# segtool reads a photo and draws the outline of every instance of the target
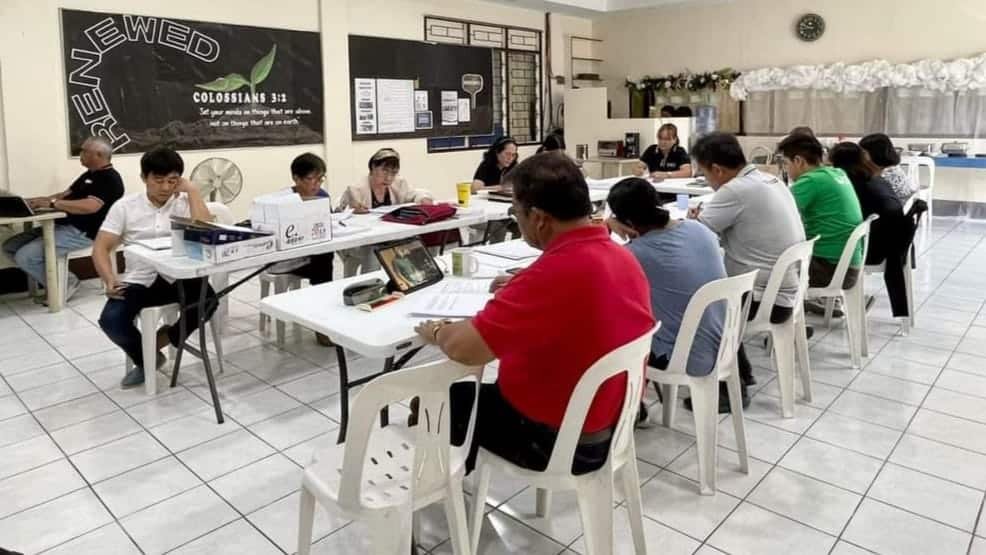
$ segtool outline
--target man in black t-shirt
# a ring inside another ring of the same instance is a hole
[[[60,257],[71,251],[90,247],[110,206],[124,194],[124,187],[121,177],[111,164],[112,148],[109,142],[101,137],[91,137],[83,143],[79,162],[88,169],[73,182],[67,190],[53,195],[27,199],[32,208],[50,208],[66,213],[67,217],[56,222],[54,235],[56,255]],[[17,266],[42,286],[46,286],[44,246],[40,228],[13,236],[3,243],[3,251],[14,260]],[[63,292],[65,302],[75,293],[79,284],[78,278],[70,273],[67,291]]]

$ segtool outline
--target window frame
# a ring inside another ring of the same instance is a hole
[[[505,78],[505,100],[501,97],[504,104],[502,125],[504,135],[512,136],[510,125],[510,53],[515,52],[533,55],[536,57],[537,69],[535,73],[537,77],[535,86],[537,102],[537,137],[531,141],[518,141],[518,146],[540,145],[544,135],[544,89],[545,80],[544,51],[544,34],[543,30],[533,28],[442,16],[433,14],[425,14],[422,19],[423,23],[423,40],[430,41],[428,30],[430,20],[437,20],[461,24],[465,27],[464,41],[457,43],[449,41],[435,41],[447,44],[460,44],[473,47],[471,29],[473,25],[500,29],[503,35],[505,47],[498,47],[486,45],[475,45],[489,48],[501,56]],[[499,122],[494,122],[494,131],[489,135],[467,135],[444,137],[430,137],[426,139],[426,152],[435,153],[486,150],[492,142],[492,139],[484,144],[473,146],[470,140],[473,136],[477,138],[493,137],[497,135],[496,128]],[[515,48],[510,47],[510,30],[536,34],[538,44],[536,50]],[[447,148],[432,148],[431,141],[443,139],[463,139],[466,146]]]

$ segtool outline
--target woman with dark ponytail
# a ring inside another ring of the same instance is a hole
[[[660,198],[653,185],[641,178],[628,178],[617,183],[610,191],[607,201],[613,215],[607,223],[611,229],[632,239],[628,247],[642,267],[650,285],[652,309],[655,319],[661,322],[661,327],[653,339],[649,364],[662,370],[667,367],[687,305],[694,294],[703,285],[726,276],[717,236],[704,225],[694,220],[672,220],[668,211],[660,206]],[[723,307],[717,305],[710,308],[702,317],[686,368],[687,373],[692,376],[707,376],[714,367],[722,332],[724,315]],[[640,424],[647,422],[647,412],[641,406]]]

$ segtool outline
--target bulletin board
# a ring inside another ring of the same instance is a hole
[[[372,140],[493,134],[493,50],[489,48],[355,35],[349,35],[349,83],[351,91],[352,140]]]

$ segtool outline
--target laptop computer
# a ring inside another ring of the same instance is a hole
[[[45,208],[33,209],[23,197],[8,195],[6,196],[0,196],[0,217],[7,218],[17,218],[28,217],[44,213],[54,211],[50,208]]]

